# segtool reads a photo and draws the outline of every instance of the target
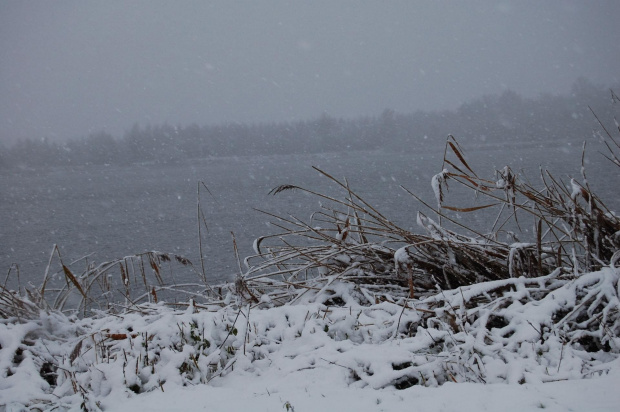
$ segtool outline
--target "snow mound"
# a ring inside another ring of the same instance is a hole
[[[609,268],[575,277],[556,272],[544,277],[507,279],[466,286],[420,299],[385,300],[364,307],[351,298],[356,285],[334,281],[330,286],[329,293],[310,295],[302,302],[275,307],[271,302],[228,306],[212,310],[201,310],[192,305],[182,312],[161,304],[146,304],[120,314],[96,316],[80,319],[55,312],[41,312],[38,318],[29,320],[5,319],[0,324],[0,403],[11,409],[115,410],[128,399],[149,399],[157,404],[155,393],[178,393],[184,386],[194,393],[212,394],[212,388],[229,388],[242,381],[256,389],[264,382],[260,396],[277,392],[276,384],[300,387],[312,383],[335,396],[336,387],[345,390],[343,399],[352,403],[363,388],[363,398],[395,406],[400,393],[421,393],[413,387],[438,387],[448,383],[451,391],[459,392],[452,383],[521,384],[531,388],[543,383],[594,378],[611,382],[618,379],[620,346],[620,269]],[[321,382],[323,375],[332,388]]]

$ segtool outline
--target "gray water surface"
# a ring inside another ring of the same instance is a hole
[[[231,232],[235,233],[241,257],[253,253],[251,245],[255,237],[278,232],[268,222],[274,219],[258,212],[255,208],[286,216],[293,215],[305,220],[319,208],[319,199],[300,192],[288,191],[274,197],[267,194],[272,188],[281,184],[294,184],[323,193],[342,194],[329,180],[310,167],[317,166],[338,178],[347,177],[353,189],[383,213],[404,228],[416,231],[415,217],[418,210],[430,212],[398,186],[403,185],[433,205],[435,200],[429,181],[441,168],[443,145],[421,147],[414,153],[396,153],[380,151],[312,155],[258,156],[203,159],[182,164],[157,165],[65,167],[47,171],[13,171],[0,174],[0,268],[6,272],[12,263],[19,264],[22,284],[26,281],[38,284],[42,278],[53,245],[58,244],[65,263],[90,254],[88,262],[100,262],[151,250],[184,255],[195,263],[199,262],[197,227],[197,183],[202,180],[214,196],[202,191],[201,202],[210,232],[204,236],[203,250],[209,281],[216,282],[231,279],[238,271],[233,249]],[[535,145],[512,148],[491,145],[467,151],[468,161],[484,176],[491,177],[494,170],[509,163],[517,172],[521,169],[534,183],[538,182],[539,166],[548,168],[568,182],[567,175],[580,176],[581,146],[555,143],[552,150]],[[609,167],[604,158],[592,150],[586,157],[590,183],[597,189],[602,188],[610,206],[618,205],[618,168]],[[472,193],[448,192],[448,204],[465,207],[475,201]],[[455,215],[455,219],[475,219],[477,225],[490,227],[494,214],[470,216]],[[85,262],[76,265],[84,268]]]

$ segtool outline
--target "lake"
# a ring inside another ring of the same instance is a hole
[[[203,181],[214,196],[202,191],[201,202],[210,232],[204,236],[203,249],[209,280],[215,283],[231,279],[238,271],[230,232],[234,232],[242,258],[252,252],[252,242],[256,237],[277,232],[268,222],[274,219],[253,209],[260,209],[284,216],[293,215],[306,221],[319,206],[319,199],[300,192],[287,191],[275,196],[267,195],[271,189],[282,184],[294,184],[323,193],[339,194],[337,187],[310,167],[315,165],[338,178],[347,177],[352,188],[367,201],[404,228],[416,231],[415,218],[418,210],[429,212],[399,186],[403,185],[433,205],[434,197],[430,184],[431,177],[440,171],[443,154],[443,141],[421,147],[413,153],[378,151],[299,155],[255,156],[199,159],[180,164],[154,165],[68,167],[45,171],[3,171],[0,175],[0,268],[7,271],[12,263],[19,264],[22,284],[29,281],[36,285],[41,281],[53,244],[58,244],[65,264],[88,254],[88,262],[100,262],[146,251],[154,250],[182,255],[198,265],[197,183]],[[539,165],[549,168],[557,177],[580,176],[581,144],[566,142],[549,142],[543,147],[538,144],[511,146],[485,144],[473,148],[465,146],[468,161],[482,176],[491,177],[494,170],[508,164],[516,171],[522,170],[533,182],[537,182]],[[618,168],[609,165],[596,149],[589,149],[586,159],[590,182],[612,208],[619,204],[618,183]],[[481,213],[457,217],[489,230],[494,214]],[[459,206],[472,205],[473,194],[455,194],[445,203]],[[83,269],[86,262],[79,262],[75,267]]]

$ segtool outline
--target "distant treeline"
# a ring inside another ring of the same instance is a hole
[[[545,94],[533,99],[527,99],[509,90],[498,96],[486,96],[461,105],[456,111],[418,112],[403,115],[387,109],[380,116],[351,119],[340,119],[325,115],[313,120],[281,123],[246,124],[235,123],[206,126],[171,126],[167,124],[141,127],[137,124],[118,139],[103,131],[80,139],[59,143],[46,139],[22,140],[9,147],[0,146],[0,168],[40,168],[54,166],[98,164],[124,165],[145,162],[172,163],[194,158],[237,155],[311,153],[378,149],[405,151],[415,151],[419,146],[444,140],[448,134],[453,134],[460,139],[495,144],[589,139],[596,128],[596,121],[588,106],[603,120],[610,121],[614,116],[609,89],[594,85],[585,79],[579,79],[573,86],[570,94],[561,96]]]

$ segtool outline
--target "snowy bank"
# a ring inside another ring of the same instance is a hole
[[[254,306],[230,304],[224,308],[173,310],[160,303],[113,315],[107,314],[80,319],[52,311],[30,320],[11,319],[0,322],[0,369],[5,373],[0,384],[0,401],[11,410],[32,409],[119,410],[147,402],[160,410],[185,409],[169,394],[178,394],[188,407],[204,402],[227,410],[243,409],[257,402],[269,409],[289,403],[298,410],[337,409],[337,405],[360,405],[360,410],[377,410],[403,407],[411,401],[435,402],[432,393],[440,394],[447,408],[463,396],[457,406],[506,405],[511,398],[516,411],[539,407],[563,408],[571,397],[596,394],[602,411],[619,397],[613,389],[620,381],[620,315],[619,286],[620,270],[609,268],[577,277],[554,274],[539,278],[523,278],[486,282],[443,292],[418,300],[402,299],[365,306],[354,304],[332,307],[315,301],[319,294],[295,305],[276,306],[266,302]],[[345,302],[352,285],[334,284]],[[487,385],[460,385],[467,382]],[[445,385],[440,389],[423,388]]]

